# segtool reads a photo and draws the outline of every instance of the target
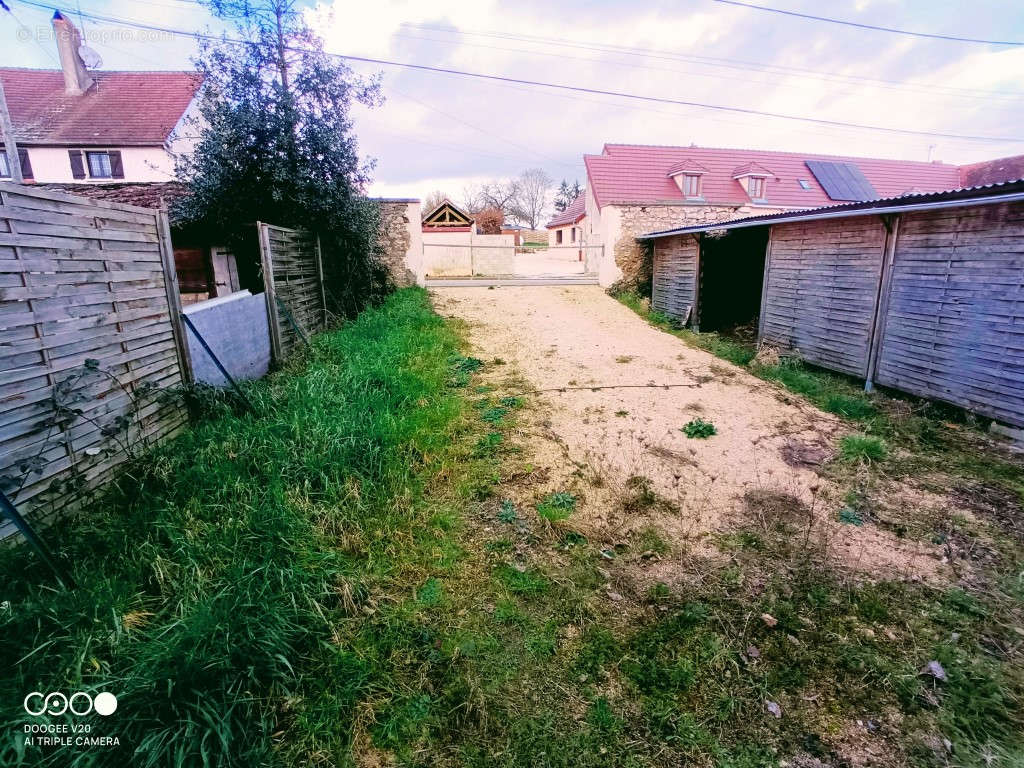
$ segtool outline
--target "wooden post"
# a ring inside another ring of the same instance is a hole
[[[4,148],[7,155],[11,179],[15,182],[20,183],[24,182],[19,154],[2,82],[0,82],[0,130],[4,143]]]
[[[323,324],[325,329],[327,326],[327,319],[328,309],[327,311],[325,284],[322,263],[322,257],[320,236],[316,234],[316,247],[315,251],[322,302],[324,323]]]
[[[757,344],[757,348],[760,349],[763,341],[767,304],[767,288],[769,280],[772,237],[772,227],[769,225],[765,254],[764,270],[760,303],[759,322]]]
[[[692,235],[696,244],[695,266],[694,277],[694,299],[690,315],[692,322],[691,328],[694,332],[699,333],[700,314],[699,311],[700,291],[701,277],[701,255],[702,236],[699,234]]]
[[[194,381],[194,373],[186,334],[182,319],[182,307],[179,287],[176,272],[169,220],[166,208],[161,208],[156,215],[156,222],[159,241],[159,248],[174,340],[177,351],[181,377],[183,385],[191,385]]]
[[[262,222],[256,222],[257,226],[261,261],[263,271],[272,356],[274,362],[280,364],[284,360],[280,335],[273,267],[273,262],[270,244],[268,225]]]
[[[886,227],[887,231],[881,265],[875,311],[872,323],[868,357],[865,373],[865,392],[871,392],[874,388],[874,379],[877,369],[878,358],[884,334],[891,290],[891,276],[899,230],[900,216],[894,215]]]

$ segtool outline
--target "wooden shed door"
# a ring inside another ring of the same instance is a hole
[[[178,278],[180,293],[202,293],[211,292],[210,277],[210,270],[204,249],[194,248],[174,248],[175,269]]]

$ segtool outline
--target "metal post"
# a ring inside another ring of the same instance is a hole
[[[53,572],[57,578],[66,589],[71,589],[76,587],[75,581],[56,559],[52,552],[37,534],[29,523],[18,511],[12,502],[2,490],[0,490],[0,511],[11,520],[44,562]]]

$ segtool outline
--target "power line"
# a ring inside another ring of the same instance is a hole
[[[967,43],[974,43],[1007,46],[1024,46],[1024,42],[1018,41],[1005,41],[981,39],[919,32],[854,22],[775,8],[748,3],[737,0],[712,0],[719,3],[795,17],[871,30],[917,37]]]
[[[622,61],[609,61],[593,57],[573,56],[563,52],[535,50],[450,39],[443,39],[396,32],[395,37],[446,44],[454,44],[538,56],[553,57],[562,60],[570,59],[610,66],[640,68],[655,71],[687,75],[693,77],[713,78],[737,81],[747,84],[765,84],[784,87],[805,88],[804,84],[787,82],[779,83],[764,79],[752,79],[747,75],[732,76],[710,72],[697,72],[669,67],[660,67],[647,64]],[[910,85],[892,85],[879,81],[879,85],[872,85],[869,81],[863,85],[889,90],[903,90],[940,98],[946,97],[982,100],[990,103],[995,99],[1006,102],[1015,101],[1020,98],[1002,94],[995,96],[990,93],[959,93],[954,90],[944,92],[940,90]],[[692,62],[702,66],[723,67],[751,71],[771,75],[775,73],[760,67],[716,63],[696,60]],[[848,86],[861,86],[861,83],[796,72],[784,74],[789,77],[802,77],[827,82],[839,82]],[[529,43],[528,36],[509,35],[508,38]],[[678,59],[661,56],[649,56],[645,54],[631,54],[651,58],[667,59],[674,62]],[[566,47],[581,47],[593,50],[603,49],[570,45]],[[617,54],[621,52],[609,48],[607,52]],[[504,34],[494,36],[505,38]],[[690,57],[697,60],[703,57]],[[681,61],[688,61],[684,56]],[[415,27],[422,25],[405,25]]]
[[[538,152],[534,149],[508,139],[496,133],[492,130],[481,127],[414,97],[392,86],[390,90],[395,93],[426,108],[477,131],[492,139],[496,138],[519,149],[556,164],[575,168],[576,164],[567,163]]]
[[[637,101],[695,107],[715,111],[731,112],[836,127],[852,128],[898,134],[1001,143],[1022,143],[1024,139],[1019,138],[984,136],[897,128],[779,113],[740,107],[645,95],[580,86],[504,76],[376,58],[326,52],[330,56],[345,60],[431,72],[475,79],[517,84],[557,90],[608,96]],[[86,14],[93,19],[122,24],[139,28],[196,38],[243,45],[252,45],[251,41],[193,32],[93,14]],[[286,45],[287,50],[298,52],[312,52],[312,49]],[[32,0],[22,0],[25,4],[45,8],[45,6]]]
[[[699,64],[709,66],[770,73],[782,73],[828,81],[877,83],[920,92],[930,93],[939,91],[981,97],[997,96],[1015,98],[1024,97],[1024,91],[996,91],[900,81],[839,73],[739,59],[686,54],[668,50],[634,47],[554,37],[487,31],[469,31],[421,23],[403,22],[402,26],[466,36],[516,40],[535,44],[552,45],[609,53]]]

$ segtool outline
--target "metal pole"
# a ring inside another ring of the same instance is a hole
[[[19,155],[2,82],[0,82],[0,130],[4,143],[5,151],[8,157],[9,170],[13,181],[19,183],[24,183]]]
[[[195,327],[191,320],[184,312],[180,314],[185,323],[195,336],[221,373],[233,388],[242,400],[246,403],[250,410],[254,410],[252,403],[241,389],[238,384],[223,365],[204,338]]]
[[[57,578],[66,589],[71,589],[76,587],[75,581],[66,570],[62,567],[46,544],[42,541],[28,522],[18,511],[14,505],[4,492],[0,489],[0,511],[11,520],[44,562],[53,572]]]

